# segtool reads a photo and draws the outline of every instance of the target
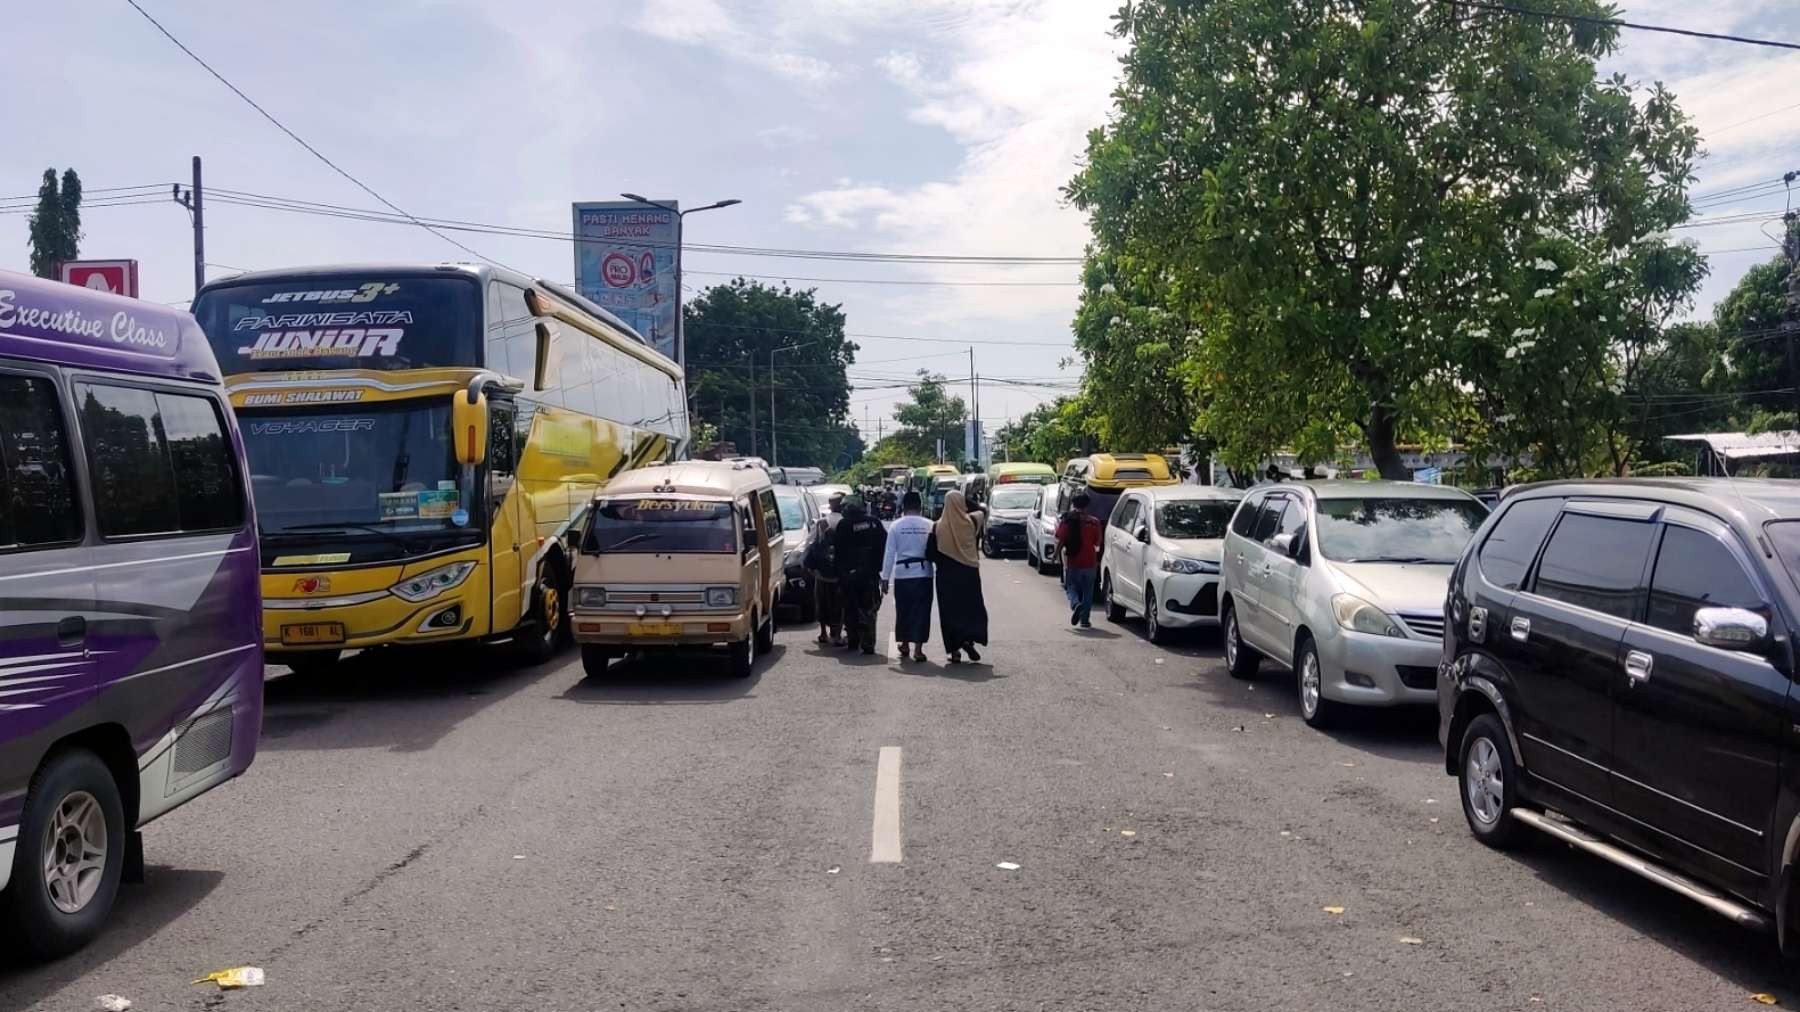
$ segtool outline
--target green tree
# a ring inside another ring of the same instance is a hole
[[[71,168],[64,171],[59,188],[56,171],[51,167],[44,171],[38,195],[38,202],[28,220],[30,253],[29,264],[32,273],[43,278],[55,278],[58,264],[78,258],[81,234],[79,209],[82,197],[82,187],[76,171]]]
[[[893,434],[885,437],[869,448],[851,465],[839,473],[837,480],[858,487],[875,482],[883,465],[904,464],[914,467],[930,464],[932,457],[916,447],[900,434]]]
[[[845,368],[853,363],[857,345],[845,337],[845,316],[840,306],[818,302],[813,290],[799,291],[740,278],[706,289],[685,306],[689,396],[695,421],[714,425],[720,439],[735,443],[740,453],[770,455],[770,385],[773,381],[781,463],[835,469],[862,453],[861,439],[848,417],[850,387]],[[772,350],[787,348],[774,355],[774,372],[769,371]]]
[[[1468,8],[1432,0],[1132,0],[1117,15],[1117,33],[1130,43],[1110,123],[1090,134],[1086,165],[1066,189],[1093,227],[1083,307],[1086,328],[1146,330],[1131,312],[1085,309],[1115,300],[1169,314],[1132,350],[1151,359],[1142,381],[1162,387],[1172,370],[1161,343],[1180,356],[1178,374],[1193,401],[1193,430],[1215,438],[1225,462],[1243,468],[1279,445],[1316,460],[1334,459],[1349,440],[1366,445],[1384,477],[1406,478],[1400,441],[1446,437],[1447,423],[1468,429],[1486,453],[1603,461],[1607,454],[1594,411],[1622,412],[1613,353],[1630,314],[1649,320],[1692,294],[1695,271],[1651,268],[1650,257],[1683,260],[1661,235],[1684,216],[1697,136],[1667,91],[1596,78],[1595,63],[1616,48],[1617,28]],[[1598,17],[1610,12],[1595,0],[1564,0],[1559,10]]]
[[[967,415],[965,401],[948,393],[944,376],[921,369],[918,373],[919,380],[910,387],[908,399],[897,405],[893,415],[900,426],[894,437],[916,453],[935,460],[938,439],[943,441],[944,459],[951,461],[961,458],[965,449],[964,425]]]
[[[1790,268],[1785,257],[1777,257],[1751,267],[1715,309],[1714,320],[1721,337],[1732,386],[1757,406],[1768,408],[1791,408],[1793,400],[1769,393],[1794,386],[1787,356],[1787,339],[1780,329],[1785,317],[1787,291]]]
[[[997,457],[1004,446],[1013,461],[1046,463],[1060,470],[1069,458],[1089,451],[1093,442],[1091,434],[1083,429],[1083,417],[1092,413],[1081,398],[1064,396],[1040,404],[999,430],[994,443]]]

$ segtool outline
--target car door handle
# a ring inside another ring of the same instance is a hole
[[[1243,553],[1239,552],[1236,556],[1236,562],[1241,565],[1245,562],[1245,557]]]
[[[1528,641],[1530,632],[1530,619],[1525,617],[1515,617],[1511,620],[1510,629],[1510,635],[1515,641],[1522,642]]]
[[[59,645],[67,647],[81,644],[85,638],[87,623],[83,616],[77,615],[63,618],[56,624],[56,634]]]
[[[1633,650],[1627,653],[1624,662],[1624,668],[1629,687],[1636,687],[1648,681],[1652,674],[1654,659],[1652,655],[1643,651]]]

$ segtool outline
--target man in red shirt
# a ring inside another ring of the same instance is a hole
[[[1071,509],[1060,518],[1055,538],[1062,559],[1063,581],[1071,609],[1070,624],[1091,629],[1090,614],[1094,593],[1099,552],[1103,528],[1102,522],[1085,512],[1091,500],[1086,492],[1077,492],[1071,503]]]

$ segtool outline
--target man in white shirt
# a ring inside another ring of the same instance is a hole
[[[934,525],[921,515],[922,500],[918,491],[906,491],[901,503],[902,516],[893,522],[889,531],[881,572],[882,590],[887,593],[891,585],[896,607],[895,638],[899,643],[899,651],[902,661],[924,661],[923,645],[929,638],[934,570],[927,556],[927,545]]]

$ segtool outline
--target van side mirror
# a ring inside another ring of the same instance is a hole
[[[487,399],[483,391],[474,390],[467,392],[459,392],[452,399],[452,419],[454,452],[458,464],[470,466],[482,463],[487,455],[487,439],[489,423]]]
[[[1732,651],[1752,651],[1762,646],[1768,635],[1768,623],[1762,616],[1746,609],[1727,607],[1704,607],[1696,610],[1694,617],[1694,639],[1700,644]]]

